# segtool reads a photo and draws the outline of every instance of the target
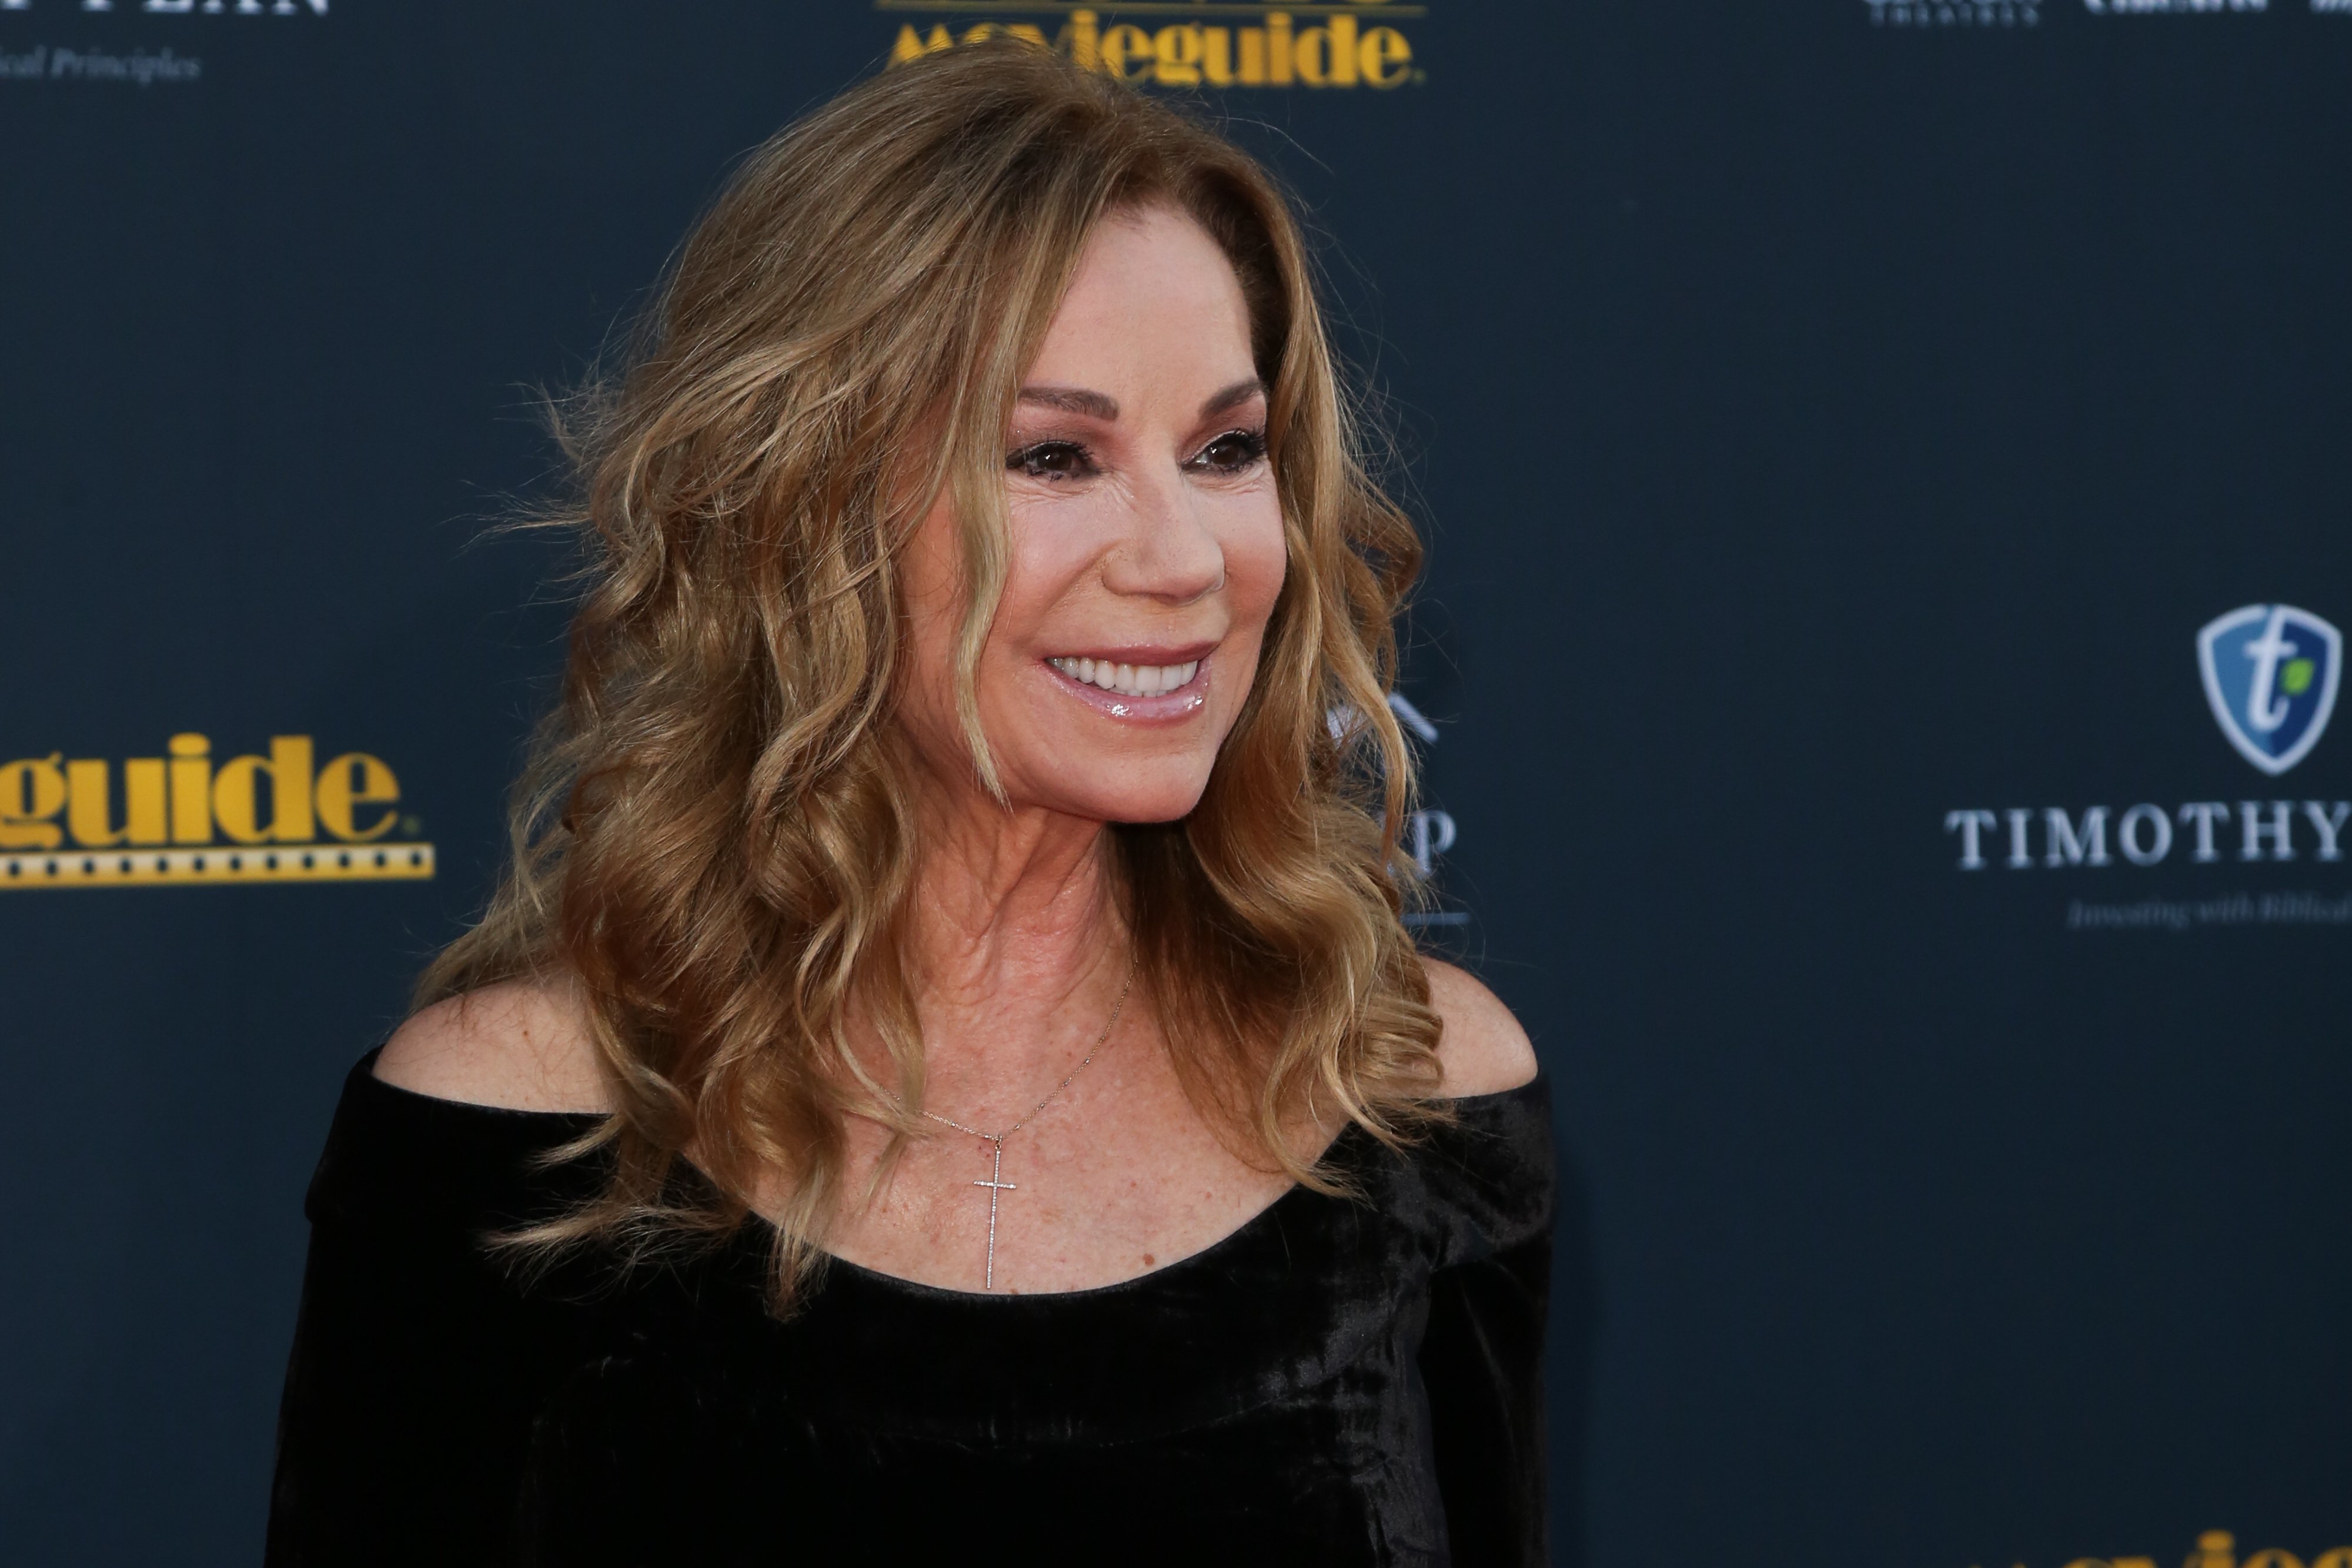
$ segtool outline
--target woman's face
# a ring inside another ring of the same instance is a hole
[[[1003,600],[975,674],[981,722],[1011,802],[1099,821],[1160,822],[1191,811],[1247,695],[1286,568],[1283,520],[1265,445],[1266,398],[1253,362],[1249,322],[1238,278],[1216,243],[1191,218],[1156,206],[1099,223],[1021,390],[1004,445],[1011,548]],[[929,763],[947,779],[972,777],[953,705],[953,648],[962,603],[955,526],[945,499],[920,524],[905,558],[912,674],[902,717]]]

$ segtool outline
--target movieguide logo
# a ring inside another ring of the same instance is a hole
[[[2208,1531],[2199,1536],[2196,1547],[2184,1560],[2183,1568],[2306,1568],[2305,1560],[2293,1552],[2274,1547],[2253,1552],[2240,1560],[2234,1535],[2227,1531]],[[2076,1559],[2065,1568],[2158,1568],[2157,1560],[2144,1555],[2119,1555],[2112,1557],[2087,1557]],[[2336,1547],[2309,1559],[2308,1568],[2352,1568],[2352,1547]]]
[[[1013,37],[1055,51],[1083,68],[1132,82],[1186,88],[1390,89],[1421,79],[1411,42],[1395,22],[1425,16],[1424,7],[1380,0],[1296,5],[1154,3],[1094,5],[1004,4],[998,0],[877,0],[877,11],[958,15],[958,20],[902,23],[889,53],[890,65],[995,37]],[[1050,16],[1051,22],[999,20],[1007,13]]]
[[[1964,808],[1945,812],[1942,822],[1960,872],[2100,871],[2120,865],[2146,869],[2174,861],[2198,865],[2302,862],[2316,866],[2344,863],[2352,801],[2272,787],[2245,789],[2236,800],[2144,800],[2124,806]],[[2229,611],[2203,625],[2195,637],[2197,666],[2207,704],[2224,742],[2266,780],[2280,779],[2314,753],[2331,719],[2341,683],[2344,642],[2336,627],[2315,612],[2284,603],[2257,603]],[[2352,891],[2235,893],[2115,904],[2073,903],[2066,916],[2071,928],[2154,928],[2183,930],[2205,925],[2352,925]]]
[[[215,762],[210,738],[197,732],[171,736],[163,757],[68,759],[58,753],[0,764],[0,889],[16,889],[431,878],[436,862],[433,844],[394,840],[418,824],[399,810],[400,787],[393,769],[377,756],[352,750],[319,763],[312,737],[273,736],[267,754],[238,755]]]

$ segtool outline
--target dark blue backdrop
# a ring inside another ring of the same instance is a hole
[[[1538,1037],[1572,1155],[1554,1373],[1559,1559],[1611,1567],[1705,1564],[2309,1567],[2352,1539],[2352,1228],[2346,1207],[2352,876],[2326,830],[2352,789],[2352,737],[2327,735],[2274,775],[2230,742],[2267,716],[2200,680],[2198,631],[2244,605],[2299,607],[2268,691],[2306,731],[2337,666],[2316,624],[2352,622],[2352,291],[2346,287],[2352,14],[2325,1],[1570,0],[1509,5],[1294,5],[1291,82],[1202,89],[1303,193],[1355,354],[1390,397],[1434,558],[1403,692],[1434,724],[1428,831],[1453,919],[1432,935],[1469,954]],[[562,623],[537,546],[467,542],[547,465],[527,388],[572,378],[635,301],[733,155],[899,48],[1017,20],[1132,74],[1180,78],[1280,26],[1258,5],[778,3],[6,0],[0,20],[0,1065],[11,1093],[0,1176],[13,1200],[0,1322],[0,1541],[20,1563],[245,1563],[257,1554],[277,1392],[304,1242],[299,1197],[341,1072],[395,1019],[415,966],[478,905],[497,857],[499,802]],[[232,840],[272,737],[310,737],[314,821]]]

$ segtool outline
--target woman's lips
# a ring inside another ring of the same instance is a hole
[[[1204,707],[1213,644],[1172,649],[1118,649],[1096,654],[1054,656],[1042,662],[1059,685],[1107,716],[1129,720],[1178,719]]]

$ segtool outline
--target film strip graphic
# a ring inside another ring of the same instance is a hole
[[[435,873],[436,850],[428,841],[340,846],[301,845],[280,848],[219,848],[95,852],[87,850],[0,853],[0,890],[88,888],[199,884],[314,883],[431,879]]]

